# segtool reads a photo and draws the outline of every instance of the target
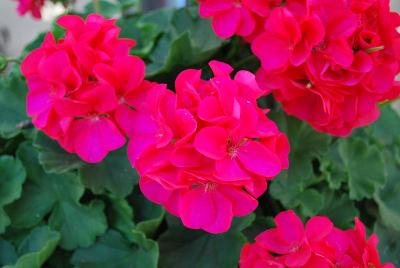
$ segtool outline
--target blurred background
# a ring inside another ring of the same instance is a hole
[[[40,33],[49,29],[50,24],[53,19],[64,12],[64,8],[61,4],[55,5],[48,2],[43,11],[42,12],[43,19],[41,21],[35,20],[29,15],[22,17],[18,16],[16,9],[16,0],[0,0],[0,53],[6,54],[8,56],[18,56],[25,45],[31,41]],[[187,0],[142,0],[143,10],[149,10],[164,7],[177,7],[184,6]],[[75,9],[79,10],[83,8],[90,0],[76,0]],[[400,11],[400,0],[391,0],[392,7],[395,9]]]
[[[16,11],[17,1],[15,0],[0,0],[0,52],[11,57],[19,55],[25,45],[34,39],[40,33],[49,29],[49,27],[53,19],[64,12],[64,7],[60,4],[56,5],[48,2],[42,11],[42,20],[35,20],[28,14],[22,17],[19,16]],[[142,6],[144,10],[150,10],[163,7],[176,7],[185,6],[186,0],[142,0]],[[74,8],[76,10],[82,10],[87,3],[92,2],[89,0],[76,0]]]

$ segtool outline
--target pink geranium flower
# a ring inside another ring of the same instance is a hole
[[[30,12],[35,19],[41,19],[41,10],[45,3],[45,0],[16,0],[18,1],[18,5],[17,10],[20,16],[21,15],[22,16],[29,12]]]
[[[141,102],[142,97],[148,89],[144,80],[145,70],[145,64],[140,58],[128,55],[130,48],[136,43],[132,40],[118,38],[119,28],[115,26],[115,20],[109,20],[97,15],[89,15],[86,20],[76,16],[71,15],[59,17],[57,23],[66,30],[65,38],[56,41],[49,32],[46,37],[41,47],[31,52],[22,63],[21,70],[27,80],[29,91],[27,97],[27,114],[32,117],[33,124],[52,138],[57,140],[63,148],[72,153],[76,153],[84,160],[91,163],[100,162],[111,151],[119,148],[124,145],[127,132],[124,115]]]
[[[268,16],[272,9],[282,4],[283,1],[279,0],[198,0],[200,7],[200,15],[205,18],[212,18],[212,27],[217,35],[222,38],[229,38],[236,34],[245,37],[249,37],[255,33],[259,32],[259,28],[263,27],[263,18]],[[262,23],[258,23],[261,19]]]
[[[194,229],[202,229],[211,233],[220,233],[229,230],[233,216],[244,216],[254,211],[258,204],[256,198],[266,191],[268,182],[283,169],[288,167],[289,144],[287,138],[277,128],[275,124],[265,116],[265,112],[257,106],[257,99],[265,93],[258,85],[253,74],[246,71],[240,71],[231,79],[232,67],[222,62],[213,61],[209,64],[215,76],[209,80],[201,79],[201,70],[185,70],[176,79],[176,94],[161,86],[152,86],[142,104],[136,107],[135,111],[125,114],[126,120],[136,127],[130,131],[130,139],[128,151],[129,158],[141,177],[139,185],[144,195],[157,204],[161,204],[171,213],[181,218],[184,225]]]
[[[278,214],[275,218],[276,228],[268,230],[257,236],[254,244],[246,244],[242,250],[239,263],[241,268],[276,267],[330,268],[335,267],[351,268],[358,267],[362,268],[379,267],[387,268],[396,267],[392,263],[381,264],[377,247],[377,238],[374,233],[368,240],[366,238],[364,225],[356,218],[356,226],[354,230],[347,230],[343,231],[334,227],[332,223],[327,217],[319,216],[313,217],[307,222],[305,228],[301,221],[293,211],[286,211]]]

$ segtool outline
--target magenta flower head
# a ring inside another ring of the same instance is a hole
[[[317,216],[313,217],[307,222],[305,227],[298,216],[292,211],[286,211],[278,214],[275,218],[276,228],[268,230],[258,235],[254,244],[246,244],[242,250],[240,260],[240,268],[248,268],[269,267],[274,268],[293,267],[316,268],[329,268],[333,267],[350,268],[358,267],[363,268],[393,268],[395,267],[392,263],[381,264],[377,247],[378,239],[374,233],[369,239],[366,239],[365,228],[358,218],[355,219],[356,225],[354,230],[349,230],[343,231],[333,226],[333,224],[327,217],[321,216]]]
[[[200,16],[207,18],[212,18],[212,27],[217,35],[222,38],[229,38],[234,35],[238,35],[244,37],[248,40],[250,40],[261,30],[262,30],[265,19],[273,8],[280,5],[285,1],[279,0],[198,0],[200,7]]]
[[[288,166],[289,145],[286,136],[280,132],[275,124],[264,115],[268,112],[257,106],[256,99],[264,94],[256,82],[253,74],[246,71],[239,71],[232,80],[230,75],[233,70],[230,66],[221,62],[213,61],[210,65],[215,76],[209,80],[201,79],[201,70],[185,70],[176,78],[176,94],[161,86],[153,87],[149,92],[147,98],[139,108],[130,115],[131,125],[136,127],[131,131],[128,153],[130,160],[137,169],[140,176],[140,187],[145,196],[154,202],[162,205],[172,214],[180,217],[186,228],[201,229],[211,233],[220,233],[229,230],[233,216],[244,216],[255,210],[258,204],[256,199],[267,189],[267,181],[272,179]]]
[[[140,93],[147,88],[144,80],[145,70],[145,64],[140,58],[129,55],[130,48],[136,44],[133,40],[123,39],[118,37],[120,29],[115,25],[115,20],[105,19],[99,15],[91,15],[85,20],[77,16],[69,15],[58,19],[57,23],[66,30],[65,38],[56,41],[51,33],[47,34],[41,47],[31,52],[22,63],[21,69],[23,74],[26,78],[29,90],[27,97],[27,111],[35,126],[57,141],[63,148],[69,152],[78,154],[83,160],[92,163],[99,162],[111,151],[119,148],[125,144],[125,133],[121,130],[119,112],[135,104],[135,97],[139,98]]]
[[[33,18],[37,19],[41,19],[41,10],[45,3],[45,0],[15,0],[19,2],[18,3],[17,10],[20,16],[22,16],[30,12]]]
[[[252,43],[253,52],[261,60],[262,66],[257,76],[259,82],[266,88],[270,88],[276,99],[282,103],[283,108],[287,113],[311,124],[316,130],[338,136],[348,136],[354,128],[372,124],[379,116],[378,103],[396,98],[400,91],[399,83],[394,80],[399,72],[400,35],[396,29],[400,24],[399,15],[390,11],[388,0],[357,1],[333,1],[319,0],[317,1],[288,1],[286,6],[274,9],[266,21],[264,31],[256,37]]]

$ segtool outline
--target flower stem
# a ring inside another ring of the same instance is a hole
[[[96,13],[100,13],[100,4],[99,0],[92,0],[93,2],[93,6]]]

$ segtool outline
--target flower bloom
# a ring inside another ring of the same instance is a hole
[[[353,267],[368,268],[393,268],[395,267],[392,263],[381,264],[377,249],[378,239],[375,234],[367,239],[364,225],[356,218],[355,228],[343,231],[335,227],[331,221],[326,217],[320,216],[315,216],[308,221],[305,226],[293,211],[286,211],[278,214],[275,218],[276,228],[268,230],[258,235],[254,244],[247,243],[242,250],[240,258],[240,267],[245,268],[268,267],[280,268],[289,267],[326,268],[332,267],[355,268]]]
[[[276,8],[267,20],[264,31],[252,42],[252,50],[261,61],[262,66],[257,76],[258,80],[264,87],[269,88],[287,113],[311,124],[316,130],[338,136],[348,136],[352,129],[370,124],[379,117],[378,103],[395,98],[399,95],[399,83],[394,81],[399,72],[400,48],[400,36],[396,29],[400,24],[399,15],[390,12],[388,0],[355,1],[321,1],[308,1],[303,6],[295,5]]]
[[[281,5],[285,1],[281,0],[198,0],[200,7],[200,16],[206,18],[212,18],[212,27],[217,35],[222,38],[229,38],[234,35],[238,35],[250,40],[262,29],[266,18],[274,7]]]
[[[252,51],[261,60],[261,67],[256,77],[262,87],[271,91],[287,113],[309,123],[318,131],[337,136],[348,136],[354,128],[372,124],[379,116],[378,103],[399,97],[400,91],[400,82],[394,80],[400,71],[400,35],[396,29],[400,24],[400,15],[390,11],[390,0],[347,0],[331,1],[325,0],[301,1],[295,0],[275,1],[213,0],[200,0],[200,16],[212,19],[212,25],[217,35],[223,38],[230,37],[235,34],[243,37],[247,41],[251,43]]]
[[[65,38],[56,41],[51,33],[47,34],[41,47],[31,52],[22,63],[21,68],[22,72],[26,78],[29,90],[27,96],[27,114],[32,117],[33,124],[59,143],[67,152],[76,153],[84,160],[92,163],[99,162],[111,151],[124,146],[126,133],[121,129],[119,116],[120,110],[129,109],[135,106],[140,94],[148,88],[148,82],[144,81],[145,69],[145,64],[140,58],[128,55],[130,49],[136,43],[132,40],[118,38],[120,29],[115,26],[115,20],[105,19],[98,15],[89,15],[85,21],[78,16],[68,15],[60,18],[57,23],[66,30]]]
[[[20,16],[22,16],[29,12],[30,12],[35,19],[41,19],[41,10],[44,5],[45,1],[46,0],[16,0],[18,1],[18,5],[17,10]]]
[[[210,80],[201,80],[201,70],[185,70],[176,78],[175,93],[160,85],[152,86],[142,104],[135,110],[126,110],[121,113],[121,118],[125,118],[125,127],[130,136],[128,154],[131,162],[140,175],[140,187],[145,196],[157,204],[161,204],[172,214],[180,217],[186,227],[204,230],[211,233],[220,233],[229,230],[233,216],[244,216],[255,210],[258,204],[256,199],[267,190],[267,180],[271,180],[283,169],[288,167],[289,144],[285,135],[280,132],[275,124],[265,116],[266,112],[257,106],[256,100],[264,93],[257,84],[254,75],[246,71],[239,71],[232,80],[230,75],[233,70],[229,65],[214,60],[210,65],[214,74]]]

